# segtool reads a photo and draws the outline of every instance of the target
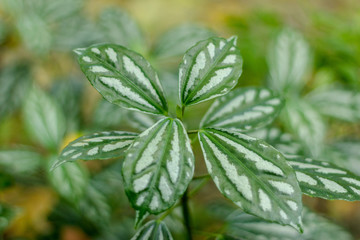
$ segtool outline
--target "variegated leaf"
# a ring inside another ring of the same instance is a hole
[[[302,208],[301,193],[295,174],[292,168],[288,166],[285,159],[281,153],[263,141],[247,136],[237,132],[224,129],[207,129],[199,131],[199,137],[207,168],[215,183],[218,188],[223,195],[231,200],[245,211],[268,220],[284,224],[290,225],[297,229],[301,228],[301,212]]]
[[[51,97],[41,90],[35,87],[31,89],[29,94],[27,98],[23,109],[25,125],[31,137],[38,142],[48,149],[57,150],[64,136],[66,129],[66,124],[64,115],[61,109],[57,103]]]
[[[228,93],[236,84],[242,72],[242,58],[240,54],[240,50],[236,47],[236,37],[233,37],[227,40],[222,38],[212,38],[199,42],[187,51],[179,68],[179,89],[180,101],[183,106],[196,104]]]
[[[330,88],[320,89],[313,91],[307,96],[313,106],[320,112],[325,115],[342,120],[353,122],[360,120],[360,93],[358,92],[344,89],[340,87],[335,86]]]
[[[161,85],[157,74],[148,62],[140,55],[119,45],[109,44],[102,44],[83,49],[78,49],[74,51],[78,54],[78,60],[82,70],[92,85],[110,102],[126,108],[154,114],[167,114],[167,105]]]
[[[198,42],[209,38],[214,36],[214,33],[210,30],[201,26],[190,24],[183,24],[178,26],[171,29],[163,34],[160,38],[155,47],[154,54],[159,58],[166,58],[180,56],[184,54],[189,48]]]
[[[326,133],[326,127],[324,122],[320,114],[307,102],[303,100],[299,99],[287,99],[287,101],[283,111],[282,112],[281,117],[284,122],[287,129],[290,133],[292,133],[303,147],[306,152],[315,157],[319,156],[323,149],[325,133]]]
[[[192,178],[194,170],[194,157],[188,136],[184,127],[179,119],[164,118],[138,136],[127,152],[122,171],[126,193],[133,207],[142,212],[147,212],[155,214],[162,212],[172,206],[184,192]]]
[[[334,200],[335,199],[340,199],[350,201],[360,201],[360,177],[355,175],[347,170],[328,162],[320,161],[300,156],[288,155],[286,157],[289,163],[295,171],[298,180],[303,193],[311,196]]]
[[[268,143],[284,154],[301,154],[302,152],[302,146],[297,142],[293,138],[289,133],[285,133],[280,130],[281,129],[275,128],[262,128],[264,129],[259,129],[253,132],[247,133],[247,134],[256,138],[261,139]]]
[[[171,240],[173,239],[170,232],[165,224],[165,223],[153,220],[147,223],[141,228],[137,231],[137,233],[130,239],[133,240]]]
[[[200,127],[211,127],[231,129],[245,131],[249,131],[266,125],[271,123],[279,113],[283,106],[283,101],[278,95],[265,88],[250,87],[246,88],[236,89],[225,95],[215,100],[200,123]]]
[[[225,235],[222,239],[257,240],[303,240],[308,239],[325,240],[334,239],[350,240],[352,238],[348,232],[326,219],[316,214],[305,208],[302,215],[304,227],[304,232],[300,233],[296,231],[288,226],[284,226],[263,220],[263,219],[238,211],[233,212],[227,219],[228,226]]]
[[[136,133],[127,132],[121,131],[112,131],[108,132],[101,132],[88,135],[81,137],[70,143],[63,149],[58,159],[52,167],[54,169],[62,164],[66,162],[80,160],[91,160],[104,159],[115,158],[123,155],[124,151],[130,146],[137,135]]]
[[[268,62],[270,74],[269,83],[271,88],[282,93],[291,90],[294,92],[298,93],[306,83],[304,76],[311,60],[309,47],[302,35],[290,29],[284,29],[279,34],[270,48],[268,58]]]
[[[123,10],[119,8],[107,8],[101,13],[99,21],[100,28],[102,32],[105,37],[105,41],[108,42],[118,44],[126,47],[136,51],[145,49],[144,37],[138,25],[132,17],[128,13]]]
[[[81,165],[77,161],[72,163],[68,163],[60,166],[53,171],[49,172],[49,179],[52,185],[57,192],[63,197],[68,200],[72,201],[76,203],[83,197],[86,191],[88,184],[88,173],[86,169]],[[49,163],[50,163],[50,166],[56,161],[57,157],[53,156]]]

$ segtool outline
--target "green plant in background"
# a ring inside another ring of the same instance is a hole
[[[189,192],[187,188],[194,178],[194,156],[189,135],[197,133],[208,171],[221,193],[246,212],[267,220],[291,226],[302,232],[302,193],[328,199],[360,200],[360,178],[349,172],[330,163],[310,159],[305,157],[283,154],[264,141],[244,134],[265,126],[272,122],[279,113],[283,105],[282,97],[265,88],[253,87],[231,90],[237,83],[242,71],[242,58],[236,45],[236,39],[212,38],[199,42],[189,49],[185,54],[179,68],[179,99],[177,109],[168,109],[167,101],[157,74],[148,62],[140,55],[122,46],[111,44],[102,44],[76,50],[81,68],[90,82],[103,96],[107,101],[125,108],[149,114],[161,115],[161,119],[140,134],[120,131],[101,132],[82,137],[70,143],[62,152],[52,169],[79,159],[88,160],[113,158],[125,154],[122,170],[125,191],[132,206],[137,212],[136,227],[150,214],[160,215],[156,221],[150,221],[141,228],[133,239],[147,239],[151,236],[166,236],[171,239],[170,234],[162,220],[181,203],[183,209],[184,219],[189,238],[191,238],[191,230],[188,203]],[[185,108],[219,96],[202,119],[198,130],[187,130],[183,117]]]

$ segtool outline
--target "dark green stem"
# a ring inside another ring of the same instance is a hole
[[[190,215],[188,203],[188,191],[186,190],[181,200],[183,213],[184,221],[185,228],[187,233],[187,240],[192,240],[192,235],[191,226]]]

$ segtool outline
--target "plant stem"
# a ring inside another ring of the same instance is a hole
[[[192,240],[191,224],[190,219],[190,215],[188,203],[188,191],[186,190],[181,200],[183,213],[184,218],[184,222],[187,233],[187,238],[188,240]]]
[[[195,134],[200,130],[190,130],[186,132],[189,134]]]

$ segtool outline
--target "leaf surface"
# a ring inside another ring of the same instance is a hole
[[[216,37],[199,42],[188,50],[185,54],[179,68],[179,78],[180,100],[182,105],[184,106],[196,104],[228,93],[236,84],[242,72],[242,58],[240,54],[240,50],[236,47],[236,38],[231,38],[227,40],[222,38],[214,38]]]
[[[192,178],[194,170],[194,156],[191,147],[190,142],[184,127],[179,119],[164,118],[138,136],[128,151],[124,162],[122,172],[124,180],[125,191],[133,207],[142,212],[147,212],[155,214],[162,212],[171,207],[179,198],[183,194]]]
[[[114,104],[130,109],[153,114],[167,114],[167,105],[161,85],[157,74],[148,62],[140,55],[130,50],[118,45],[112,44],[100,44],[88,48],[74,50],[78,55],[78,61],[82,70],[92,85],[102,94],[105,99]]]
[[[211,127],[231,129],[245,131],[253,130],[271,123],[276,118],[283,106],[283,101],[279,96],[266,88],[249,87],[247,88],[236,89],[225,95],[215,100],[203,118],[200,124],[200,127]]]
[[[123,155],[124,151],[126,151],[133,141],[137,135],[136,133],[127,132],[121,131],[110,131],[108,132],[100,132],[89,135],[83,136],[70,143],[64,148],[59,157],[52,168],[54,169],[62,164],[66,162],[73,161],[80,159],[85,160],[89,160],[106,159],[119,157]]]
[[[286,157],[289,163],[295,171],[300,186],[303,193],[310,196],[333,200],[338,199],[350,201],[360,201],[360,177],[355,175],[349,171],[345,169],[328,162],[320,161],[300,156],[288,155]]]
[[[295,174],[291,167],[287,165],[286,161],[282,154],[272,147],[263,141],[247,136],[237,132],[223,129],[204,129],[199,132],[199,137],[207,168],[217,187],[224,196],[228,198],[245,211],[270,221],[274,221],[283,224],[290,225],[298,229],[301,228],[301,213],[302,209],[301,192],[296,179]]]
[[[59,146],[64,136],[66,129],[66,123],[64,115],[60,107],[51,97],[41,90],[33,86],[27,98],[23,109],[25,125],[31,137],[45,147],[49,149],[56,150]]]

